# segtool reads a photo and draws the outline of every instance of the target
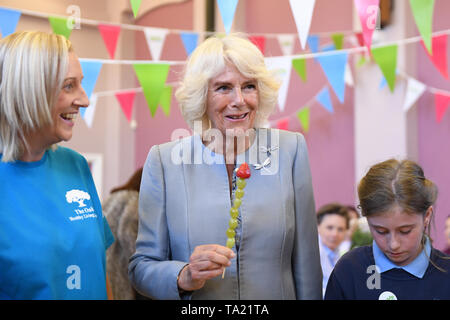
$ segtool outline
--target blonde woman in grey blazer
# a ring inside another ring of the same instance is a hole
[[[176,95],[185,120],[194,131],[193,136],[152,147],[144,167],[139,200],[139,227],[135,253],[130,259],[129,276],[132,283],[141,294],[157,299],[322,299],[321,286],[322,281],[313,192],[306,144],[302,134],[262,128],[276,105],[279,84],[266,68],[263,55],[251,42],[238,35],[229,35],[223,38],[211,37],[196,48],[188,60],[184,76]],[[251,174],[244,189],[245,193],[240,207],[234,248],[226,248],[228,222],[235,192],[236,170],[243,162],[249,163]]]

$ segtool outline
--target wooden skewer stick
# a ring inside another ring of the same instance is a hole
[[[225,266],[222,274],[222,279],[224,279],[225,271],[226,269]]]

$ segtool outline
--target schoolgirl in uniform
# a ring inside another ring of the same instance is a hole
[[[341,258],[330,276],[324,299],[334,300],[347,299],[370,300],[374,299],[385,300],[431,300],[450,299],[450,257],[432,247],[429,233],[433,212],[433,206],[437,197],[437,188],[432,181],[425,178],[422,168],[414,162],[408,160],[400,161],[391,159],[373,166],[359,184],[358,193],[362,215],[366,217],[374,240],[372,246],[359,247],[349,252]]]

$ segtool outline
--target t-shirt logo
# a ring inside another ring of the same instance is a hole
[[[83,202],[86,200],[90,200],[90,195],[86,192],[81,190],[73,189],[75,190],[68,191],[65,196],[66,197],[66,201],[69,203],[77,202],[79,206],[79,208],[84,207],[87,205]]]
[[[386,292],[381,293],[378,300],[397,300],[397,298],[395,294],[389,291],[384,291]]]

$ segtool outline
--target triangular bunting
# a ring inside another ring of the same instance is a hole
[[[198,43],[198,39],[199,37],[198,33],[190,32],[181,32],[180,35],[181,38],[185,49],[188,56],[196,49]]]
[[[66,38],[69,39],[70,36],[73,28],[69,28],[68,25],[68,20],[67,18],[55,17],[50,16],[48,19],[52,28],[53,32],[53,33],[57,34],[62,35]]]
[[[316,99],[317,101],[322,104],[325,109],[331,113],[333,113],[334,112],[331,100],[329,93],[329,91],[327,87],[325,87],[317,94]]]
[[[376,27],[376,23],[379,10],[379,0],[354,0],[355,7],[356,7],[361,24],[362,30],[363,39],[365,44],[370,51],[371,45],[373,33]]]
[[[120,25],[113,25],[99,24],[98,27],[100,33],[102,37],[111,59],[114,59],[116,49],[117,45],[118,39],[121,29]]]
[[[340,102],[343,103],[345,96],[345,70],[347,62],[348,53],[342,52],[337,52],[339,53],[319,56],[317,58],[328,80]]]
[[[170,114],[171,105],[172,91],[173,88],[170,86],[166,86],[162,91],[160,99],[160,105],[163,111],[166,116],[169,116]]]
[[[289,118],[283,118],[285,119],[281,119],[277,121],[277,128],[281,130],[288,130],[289,126]]]
[[[388,46],[380,47],[372,49],[372,54],[373,58],[380,68],[387,82],[392,93],[395,87],[396,74],[397,54],[397,45],[390,45]]]
[[[422,40],[421,42],[425,49],[430,59],[442,75],[447,79],[449,78],[447,64],[447,40],[448,34],[444,34],[442,35],[436,36],[432,38],[432,56],[428,51],[425,46],[424,42]]]
[[[431,39],[432,29],[432,25],[434,6],[434,0],[410,0],[410,5],[414,18],[416,25],[423,40],[426,48],[429,54],[432,54],[432,46]]]
[[[102,63],[94,61],[86,61],[80,58],[80,62],[82,70],[84,77],[82,81],[82,86],[85,92],[90,100],[98,78],[98,77],[102,67]],[[80,108],[80,112],[83,118],[86,109],[84,108]]]
[[[0,32],[2,37],[5,37],[15,32],[17,25],[21,15],[21,12],[17,10],[8,9],[4,8],[0,8]]]
[[[92,128],[94,117],[95,115],[98,98],[97,94],[93,93],[95,94],[92,94],[89,100],[90,103],[88,108],[80,108],[80,113],[82,113],[82,117],[86,124],[89,128]]]
[[[305,107],[303,108],[297,112],[297,116],[303,128],[304,132],[308,132],[309,130],[310,112],[310,111],[309,107]]]
[[[344,34],[340,33],[334,33],[336,34],[332,34],[331,37],[334,45],[336,49],[337,50],[341,50],[343,48],[344,38]]]
[[[304,50],[306,45],[311,24],[312,17],[314,9],[315,4],[315,0],[289,0],[290,5],[291,9],[296,25],[302,49]]]
[[[168,64],[133,64],[134,69],[137,77],[141,85],[152,116],[152,118],[155,114],[163,91],[165,87],[165,82],[167,78],[170,65]]]
[[[406,113],[411,107],[424,92],[426,90],[426,86],[422,83],[413,78],[408,78],[405,100],[404,99],[403,109]]]
[[[276,74],[278,75],[282,82],[279,92],[278,99],[278,103],[280,111],[284,110],[286,99],[290,81],[290,77],[292,66],[291,59],[288,57],[281,56],[277,57],[273,57],[267,58],[265,60],[268,70],[276,70]]]
[[[131,121],[135,95],[136,93],[133,91],[129,91],[125,92],[120,92],[115,94],[116,97],[120,104],[122,110],[126,117],[129,122]]]
[[[147,26],[144,30],[145,35],[150,52],[154,61],[159,61],[165,40],[165,38],[169,31],[168,29],[148,27]]]
[[[282,51],[284,56],[292,55],[294,51],[295,37],[293,34],[279,34],[277,37],[280,47]]]
[[[304,82],[306,82],[307,77],[306,74],[306,59],[302,58],[292,59],[292,64],[297,73]]]
[[[225,31],[227,34],[230,33],[235,14],[236,9],[238,2],[238,0],[217,0],[217,4],[221,15]]]
[[[265,54],[265,48],[266,38],[263,36],[249,36],[249,40],[259,48],[263,55]]]
[[[142,0],[130,0],[131,5],[134,17],[135,18],[136,18],[141,4]]]
[[[435,92],[435,97],[436,119],[437,123],[440,123],[448,107],[450,100],[450,96],[446,94]]]

